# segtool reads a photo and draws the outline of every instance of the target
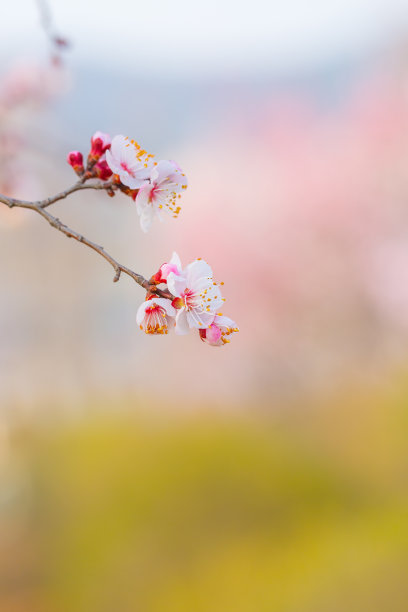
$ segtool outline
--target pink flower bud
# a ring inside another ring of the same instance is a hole
[[[200,329],[199,332],[201,339],[205,342],[213,346],[218,346],[222,345],[221,339],[222,335],[221,329],[213,323],[208,328],[204,329]]]
[[[177,275],[179,274],[179,270],[176,264],[170,263],[166,263],[161,266],[159,270],[153,277],[154,281],[158,284],[162,283],[166,283],[168,275],[172,272],[176,274]]]
[[[95,164],[94,169],[98,178],[99,178],[104,181],[108,179],[112,176],[112,172],[107,163],[106,160],[100,160]]]
[[[67,160],[68,164],[72,166],[72,167],[76,173],[76,174],[80,175],[84,172],[83,157],[82,153],[78,151],[72,151],[67,155]]]
[[[177,277],[181,272],[181,264],[179,256],[174,252],[170,261],[163,264],[162,265],[159,270],[152,278],[156,284],[167,283],[167,279],[170,273],[174,273]]]
[[[111,139],[109,135],[98,131],[91,137],[91,150],[89,154],[89,158],[87,159],[98,160],[111,146]]]
[[[239,331],[234,322],[229,318],[224,316],[220,313],[216,314],[212,323],[206,329],[199,329],[199,333],[201,340],[212,346],[223,346],[231,341],[226,337],[235,332]]]
[[[218,344],[222,334],[220,329],[217,325],[213,324],[206,329],[206,338],[209,343],[210,344],[214,344],[214,345]]]
[[[173,272],[177,275],[179,274],[179,270],[177,265],[173,263],[166,263],[161,266],[160,270],[161,274],[162,282],[167,280],[168,275],[172,272]]]

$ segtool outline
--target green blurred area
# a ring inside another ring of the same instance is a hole
[[[109,611],[172,612],[405,612],[408,608],[408,493],[407,410],[408,390],[403,379],[373,390],[352,389],[332,397],[277,411],[274,418],[262,416],[261,406],[249,407],[238,416],[222,416],[191,409],[189,415],[144,417],[142,404],[136,417],[133,403],[122,403],[75,422],[13,427],[8,459],[2,471],[0,611],[101,612]]]

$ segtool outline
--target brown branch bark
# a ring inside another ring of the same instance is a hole
[[[84,179],[81,179],[71,187],[55,195],[43,200],[35,201],[34,202],[16,199],[7,197],[0,194],[0,201],[10,207],[19,207],[32,209],[39,208],[45,208],[55,203],[60,200],[64,199],[73,193],[79,191],[89,189],[110,191],[116,189],[116,185],[111,183],[84,183]]]
[[[0,202],[8,206],[9,208],[18,207],[32,210],[41,216],[54,228],[61,232],[69,238],[73,238],[96,252],[108,262],[113,268],[115,272],[113,281],[117,283],[122,273],[131,277],[133,280],[147,291],[169,299],[174,299],[168,290],[162,290],[152,284],[141,275],[120,263],[111,256],[102,246],[98,245],[60,221],[57,217],[53,216],[46,208],[58,201],[64,199],[73,193],[85,189],[91,189],[111,191],[116,188],[111,182],[103,183],[91,183],[85,184],[80,180],[71,187],[51,197],[41,200],[33,202],[11,198],[4,195],[0,194]]]

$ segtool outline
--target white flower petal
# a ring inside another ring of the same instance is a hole
[[[177,314],[176,319],[175,331],[177,335],[185,335],[189,333],[189,328],[190,330],[187,320],[187,318],[185,309],[181,309]]]
[[[176,297],[180,297],[184,292],[187,286],[186,283],[186,279],[184,274],[175,274],[174,272],[170,272],[167,278],[167,285],[170,293]]]
[[[138,325],[142,325],[141,324],[145,316],[146,307],[149,305],[147,300],[139,306],[136,316],[136,320]]]
[[[180,273],[182,269],[181,261],[177,253],[175,252],[174,251],[171,259],[169,263],[172,264],[176,265],[177,268]]]
[[[121,156],[121,153],[123,149],[127,142],[127,140],[125,136],[121,135],[117,135],[112,139],[111,148],[110,150],[114,158],[117,159]]]
[[[218,327],[228,329],[237,329],[237,325],[236,324],[233,320],[226,316],[222,315],[216,315],[214,319],[214,322]]]
[[[199,278],[212,278],[213,275],[211,267],[203,260],[196,260],[187,266],[186,271],[188,281],[192,286]]]
[[[140,215],[140,225],[142,230],[146,233],[147,233],[151,226],[153,219],[154,215],[154,211],[153,207],[148,207],[144,209],[143,210]]]
[[[121,171],[120,165],[117,162],[115,157],[112,154],[110,150],[107,150],[105,156],[106,154],[106,160],[108,165],[114,174],[119,174]]]
[[[151,193],[153,186],[149,184],[144,184],[140,189],[136,197],[136,204],[139,214],[141,213],[143,209],[152,204],[149,203]]]
[[[176,174],[176,170],[174,165],[172,162],[165,160],[160,160],[155,167],[157,174],[157,182],[159,183],[166,179],[166,178],[171,177]]]
[[[138,171],[134,177],[130,175],[127,171],[123,170],[117,172],[119,175],[122,183],[131,189],[138,189],[145,185],[147,181],[148,177],[148,173],[144,170],[142,171]]]
[[[204,329],[208,327],[212,322],[214,318],[214,314],[210,312],[202,311],[196,309],[187,311],[187,319],[189,327],[197,329]]]
[[[177,315],[176,310],[172,305],[171,301],[167,298],[153,298],[151,301],[157,304],[161,307],[166,311],[167,315],[173,317]]]

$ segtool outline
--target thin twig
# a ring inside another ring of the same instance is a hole
[[[52,25],[51,12],[47,2],[44,0],[36,0],[37,5],[40,17],[41,25],[48,36],[51,37],[52,33]]]
[[[108,191],[116,188],[115,184],[107,183],[86,183],[85,185],[82,179],[71,187],[51,197],[42,200],[31,202],[7,197],[0,194],[0,201],[11,208],[15,206],[18,207],[33,209],[34,208],[45,208],[55,203],[60,200],[64,199],[71,194],[77,191],[88,189],[100,190],[104,190]]]
[[[34,202],[14,199],[0,194],[0,202],[6,205],[10,208],[19,207],[35,211],[40,215],[53,227],[69,238],[74,239],[95,251],[105,259],[113,268],[115,272],[114,282],[118,281],[122,272],[130,277],[137,283],[147,291],[169,299],[174,299],[168,290],[161,290],[147,280],[142,276],[116,261],[103,247],[93,242],[63,223],[56,217],[46,210],[47,207],[56,202],[65,198],[76,191],[84,189],[101,189],[110,190],[114,187],[111,183],[83,184],[80,180],[78,183],[58,194],[47,199]]]
[[[66,39],[56,34],[53,24],[52,12],[47,0],[36,0],[36,2],[39,14],[41,26],[52,45],[56,45],[58,47],[64,47],[69,45]]]

